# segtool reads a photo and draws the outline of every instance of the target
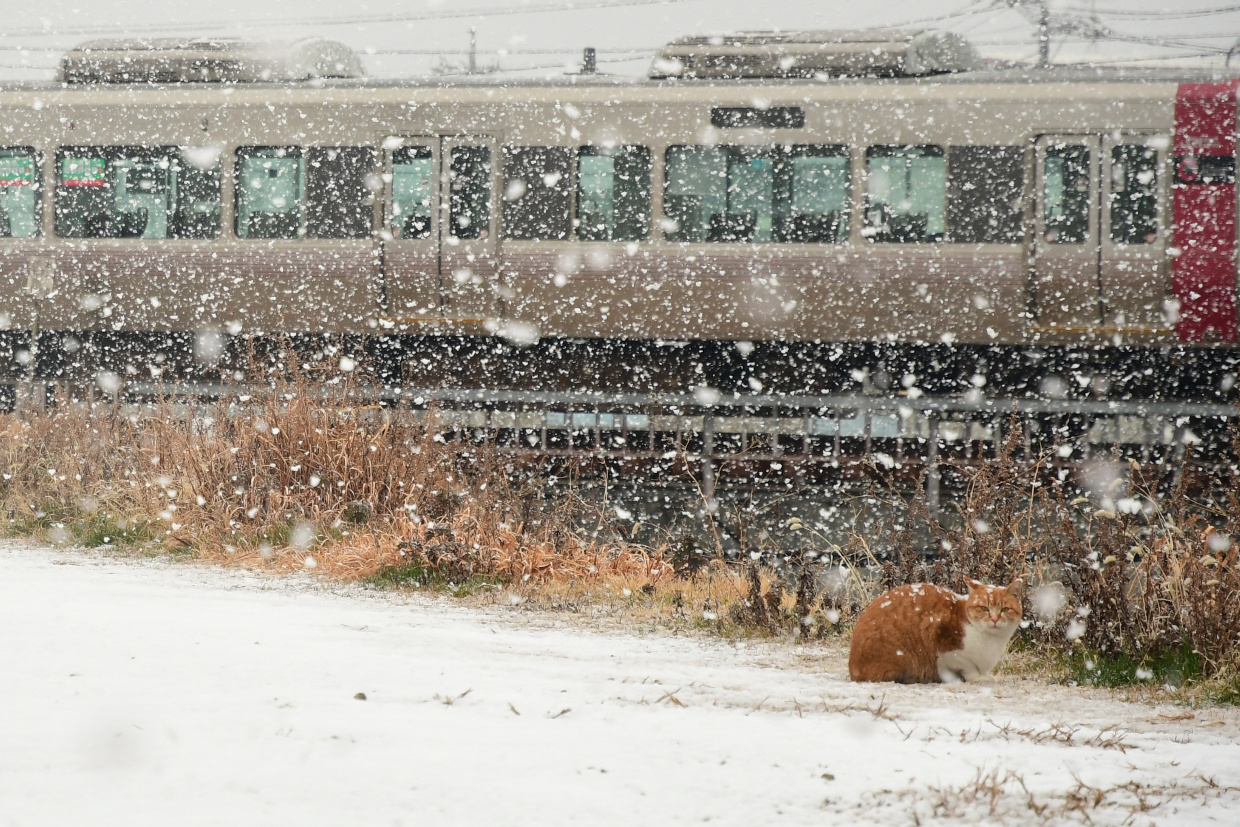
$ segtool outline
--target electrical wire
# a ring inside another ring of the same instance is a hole
[[[928,17],[918,18],[884,25],[883,28],[904,28],[931,23],[938,23],[969,16],[1004,10],[999,8],[988,6],[988,0],[974,0],[954,12]]]
[[[1234,13],[1240,13],[1240,5],[1229,5],[1207,9],[1188,10],[1178,11],[1143,11],[1131,9],[1099,9],[1081,10],[1081,13],[1095,13],[1099,16],[1106,17],[1121,17],[1156,20],[1175,19],[1184,19],[1211,16]]]
[[[311,17],[293,20],[230,21],[220,22],[192,22],[181,24],[156,23],[140,25],[129,24],[106,27],[93,26],[89,27],[39,28],[16,29],[0,33],[0,37],[36,36],[129,34],[185,30],[236,29],[301,26],[336,26],[480,18],[499,16],[603,10],[658,5],[672,5],[706,0],[595,0],[595,2],[561,2],[485,8],[457,9],[434,12],[373,14],[347,17]]]

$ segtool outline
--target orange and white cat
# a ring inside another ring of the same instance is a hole
[[[1020,579],[1005,588],[969,580],[967,595],[957,595],[950,590],[929,584],[908,585],[889,590],[872,602],[858,618],[853,633],[849,662],[852,681],[918,683],[994,680],[990,675],[1022,620]]]

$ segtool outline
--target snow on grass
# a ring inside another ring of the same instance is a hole
[[[1104,692],[1007,679],[990,686],[857,685],[847,682],[840,646],[734,645],[721,641],[586,632],[521,609],[471,610],[440,600],[327,586],[314,578],[281,579],[158,561],[119,560],[8,544],[0,548],[0,744],[0,824],[594,825],[910,823],[938,818],[970,823],[1229,824],[1240,823],[1240,716],[1235,709],[1185,710],[1119,702]]]

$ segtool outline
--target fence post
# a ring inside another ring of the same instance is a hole
[[[716,481],[715,476],[715,470],[713,466],[713,417],[708,414],[703,417],[702,440],[701,473],[701,483],[703,495],[708,504],[713,499]]]
[[[928,440],[926,490],[928,508],[931,514],[937,515],[940,510],[940,474],[937,463],[938,457],[938,421],[936,417],[928,414]]]

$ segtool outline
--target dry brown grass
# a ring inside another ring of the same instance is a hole
[[[1135,464],[1112,457],[1093,461],[1094,482],[1083,491],[1078,480],[1054,472],[1047,456],[1028,463],[1014,458],[1020,430],[1014,419],[1006,430],[1010,436],[993,462],[961,471],[968,477],[963,495],[939,513],[932,513],[920,493],[907,498],[892,494],[891,512],[905,515],[900,526],[886,525],[883,534],[853,541],[852,560],[876,557],[870,548],[882,545],[888,553],[870,564],[880,574],[868,594],[905,583],[932,582],[962,591],[966,578],[1005,585],[1018,577],[1027,583],[1025,616],[1033,622],[1023,642],[1074,659],[1078,679],[1114,685],[1145,679],[1179,684],[1182,678],[1224,678],[1231,682],[1240,670],[1240,547],[1231,538],[1240,538],[1240,478],[1202,480],[1190,491],[1188,474],[1169,469],[1153,477]]]
[[[978,768],[972,781],[957,785],[931,785],[881,793],[874,796],[874,803],[880,805],[896,799],[906,804],[911,822],[916,824],[950,822],[1024,825],[1130,823],[1139,816],[1155,813],[1168,805],[1204,805],[1221,798],[1234,796],[1240,789],[1220,785],[1210,778],[1194,775],[1166,782],[1144,782],[1134,780],[1119,784],[1096,786],[1077,779],[1074,785],[1062,793],[1032,791],[1021,774],[1016,771]]]
[[[153,410],[128,412],[114,406],[61,403],[48,411],[5,416],[0,424],[0,500],[11,531],[48,531],[54,539],[115,546],[125,539],[145,540],[163,550],[189,550],[204,561],[285,571],[310,567],[345,581],[366,578],[391,567],[420,567],[452,577],[484,576],[503,580],[591,580],[620,576],[658,582],[672,576],[661,549],[639,546],[608,530],[589,533],[579,528],[580,506],[571,496],[549,496],[540,474],[514,470],[488,446],[445,440],[433,413],[419,419],[352,402],[348,386],[329,398],[307,384],[292,382],[226,404],[190,406],[158,405]]]
[[[1031,586],[1025,616],[1036,619],[1021,644],[1063,659],[1076,652],[1087,668],[1098,656],[1126,662],[1122,684],[1159,659],[1188,656],[1199,677],[1222,680],[1219,698],[1240,699],[1240,558],[1230,538],[1240,533],[1240,480],[1220,482],[1221,506],[1116,462],[1112,494],[1141,507],[1106,511],[1038,463],[1015,462],[1016,427],[995,462],[971,470],[966,491],[944,514],[932,514],[919,495],[887,506],[882,520],[865,513],[879,498],[862,498],[844,542],[833,542],[798,520],[786,520],[790,544],[779,569],[758,562],[726,563],[718,556],[694,570],[674,571],[668,545],[639,545],[570,488],[550,488],[542,468],[516,468],[490,445],[445,439],[433,411],[420,419],[361,403],[349,383],[313,384],[295,379],[211,405],[158,405],[142,409],[62,401],[50,410],[0,417],[0,506],[11,533],[41,533],[59,542],[180,552],[208,562],[286,572],[310,568],[327,577],[395,584],[498,584],[516,599],[551,608],[595,606],[653,623],[731,636],[772,635],[816,640],[842,629],[881,590],[900,583],[929,581],[960,589],[965,578],[1004,583],[1019,575]]]

